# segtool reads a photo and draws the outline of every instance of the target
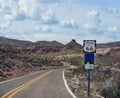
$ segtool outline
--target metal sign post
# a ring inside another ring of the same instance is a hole
[[[84,54],[85,60],[85,69],[88,70],[88,96],[90,96],[90,72],[93,68],[94,70],[94,54],[92,54],[96,52],[96,40],[85,40],[84,39],[83,44],[85,55]]]
[[[90,69],[88,69],[88,96],[90,96]]]

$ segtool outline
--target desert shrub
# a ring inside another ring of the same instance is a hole
[[[70,63],[71,65],[80,66],[84,64],[84,59],[79,57],[74,57],[70,58],[66,58],[65,61],[66,62]]]
[[[25,63],[25,62],[20,65],[22,66],[17,66],[21,68],[23,67],[26,68],[32,68],[32,65],[29,63]]]
[[[101,90],[101,95],[105,98],[120,98],[120,77],[118,77],[116,83],[110,87],[107,87]]]
[[[4,68],[3,67],[2,63],[1,65],[0,63],[0,69]]]

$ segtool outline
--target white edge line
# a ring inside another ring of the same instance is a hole
[[[35,72],[21,76],[11,79],[4,81],[0,82],[0,84],[1,84],[11,81],[21,78],[27,76],[32,75],[41,71],[36,71],[38,72]]]
[[[64,72],[66,71],[64,69],[63,74],[63,79],[65,86],[69,93],[73,98],[77,98],[74,94],[69,87],[65,78]]]

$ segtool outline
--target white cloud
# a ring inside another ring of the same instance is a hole
[[[25,20],[26,18],[25,12],[21,9],[19,7],[18,0],[8,0],[4,1],[6,0],[1,0],[0,5],[1,3],[0,12],[2,15],[3,13],[5,18],[3,18],[7,21],[8,19],[8,21],[13,20]]]
[[[108,32],[118,32],[118,28],[115,26],[111,27],[108,27]]]
[[[27,17],[27,18],[37,20],[35,19],[40,19],[41,10],[41,6],[39,2],[38,1],[40,0],[20,0],[19,3],[20,10],[21,9],[26,13]]]
[[[49,27],[45,25],[40,25],[42,26],[36,26],[35,29],[37,31],[48,32],[46,33],[51,32],[53,31],[49,28]]]
[[[57,3],[63,1],[61,0],[37,0],[43,3]]]
[[[10,20],[8,21],[13,20],[25,20],[26,18],[26,16],[24,12],[25,11],[19,10],[15,11],[12,11],[12,14],[6,14],[4,18],[6,19],[4,20]]]
[[[63,27],[70,28],[78,28],[79,26],[77,24],[74,20],[70,20],[68,21],[61,21],[60,23]]]
[[[101,22],[100,16],[100,12],[97,11],[97,10],[93,10],[87,13],[87,17],[91,19],[95,22],[96,25],[99,25]]]
[[[7,1],[3,0],[0,0],[0,13],[9,14],[10,14],[10,13],[12,9],[11,10],[12,4],[12,0],[10,3],[10,0],[5,0]]]
[[[82,37],[86,39],[82,39],[84,40],[96,40],[98,44],[99,43],[104,43],[113,41],[114,40],[107,35],[99,35],[99,36],[95,34],[89,34],[89,35]]]
[[[15,13],[13,15],[13,19],[16,20],[25,20],[26,19],[26,15],[24,11],[22,10],[17,10],[19,11],[15,11]],[[16,14],[16,12],[17,12],[17,13]]]
[[[9,21],[5,21],[1,23],[0,22],[0,27],[1,29],[5,29],[12,23]]]
[[[98,18],[100,15],[101,14],[97,11],[95,10],[91,10],[93,11],[88,12],[87,16],[90,17],[94,18]]]
[[[70,4],[73,0],[35,0],[41,3],[48,4],[61,3],[65,2],[64,3],[66,2]]]
[[[55,24],[59,22],[58,21],[54,13],[54,9],[56,6],[55,2],[56,3],[57,3],[61,1],[62,0],[56,0],[58,1],[54,0],[5,0],[7,1],[3,0],[0,0],[0,13],[3,14],[4,14],[5,19],[8,20],[23,20],[27,19],[32,20],[42,20],[44,23],[49,24],[53,24],[51,23]]]
[[[47,10],[46,12],[42,14],[41,19],[43,23],[48,24],[58,24],[58,22],[59,22],[55,16],[55,14],[51,11],[53,10]]]
[[[100,26],[101,21],[100,16],[100,12],[96,10],[93,10],[87,13],[88,20],[89,19],[92,21],[89,23],[85,23],[87,24],[83,25],[83,30],[84,28],[85,32],[92,34],[92,33],[95,34],[102,34],[103,33],[102,30],[101,31],[99,24]]]
[[[45,24],[58,24],[58,19],[56,18],[54,10],[55,10],[56,4],[54,3],[57,3],[62,0],[20,0],[19,5],[20,5],[20,9],[22,9],[26,14],[28,19],[37,20],[43,22]]]
[[[99,31],[97,25],[93,25],[93,24],[88,23],[84,25],[83,28],[84,30],[88,32],[97,33]]]
[[[104,11],[109,14],[114,14],[119,13],[119,10],[116,8],[103,8]]]
[[[13,19],[12,15],[7,14],[4,16],[4,20],[8,21],[13,20]]]

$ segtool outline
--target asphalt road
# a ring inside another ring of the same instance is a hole
[[[46,71],[41,71],[30,75],[26,75],[26,76],[15,79],[1,84],[0,82],[0,96],[1,96],[0,98],[72,98],[70,94],[68,92],[64,84],[62,74],[63,70],[61,69],[56,69],[58,70]]]

